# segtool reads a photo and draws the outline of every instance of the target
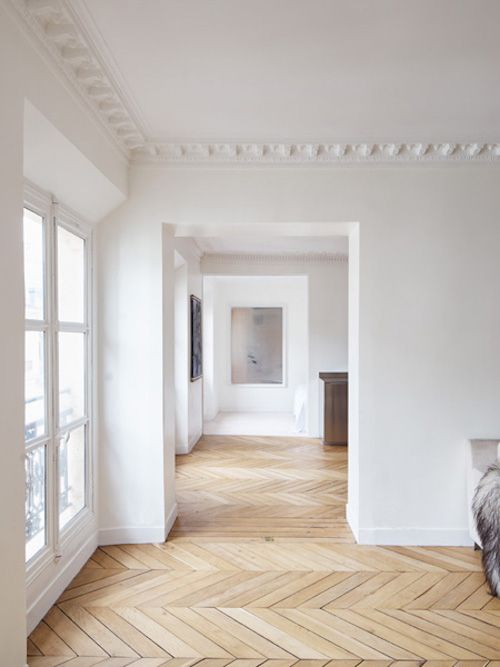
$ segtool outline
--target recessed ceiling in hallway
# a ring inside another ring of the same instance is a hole
[[[195,240],[201,251],[206,254],[215,254],[230,255],[234,254],[269,255],[288,255],[292,256],[306,254],[348,254],[348,236],[306,237],[260,237],[255,235],[251,237],[197,237]]]

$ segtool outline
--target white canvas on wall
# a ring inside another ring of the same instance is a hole
[[[231,384],[263,384],[282,385],[284,380],[283,327],[283,307],[232,307],[231,312]]]

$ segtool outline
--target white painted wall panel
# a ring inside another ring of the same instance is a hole
[[[464,441],[472,437],[494,437],[500,430],[500,358],[498,351],[500,266],[497,259],[500,249],[500,173],[495,166],[358,167],[309,169],[187,168],[179,169],[135,168],[132,175],[133,197],[130,204],[148,212],[149,218],[187,224],[200,231],[208,228],[213,236],[218,225],[251,224],[257,233],[258,224],[300,222],[359,222],[359,451],[352,452],[350,467],[359,470],[359,486],[351,485],[350,500],[363,541],[389,541],[393,538],[417,542],[455,543],[468,541]]]

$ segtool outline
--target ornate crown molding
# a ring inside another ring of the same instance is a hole
[[[298,253],[289,252],[291,253],[267,254],[258,254],[234,253],[230,254],[218,253],[205,253],[202,257],[202,267],[211,264],[237,264],[249,262],[261,265],[289,263],[340,263],[344,264],[348,262],[348,255],[344,253],[312,252]]]
[[[143,133],[129,111],[112,79],[97,54],[97,50],[74,17],[69,3],[62,0],[10,0],[16,16],[28,30],[28,34],[45,52],[70,84],[72,88],[100,122],[121,150],[129,157],[130,151],[145,146],[146,140]]]
[[[95,40],[85,18],[79,15],[78,4],[69,0],[9,0],[15,15],[27,30],[28,34],[56,66],[82,101],[91,111],[126,156],[135,164],[236,164],[323,164],[330,165],[342,163],[469,162],[500,162],[500,143],[471,142],[467,143],[363,143],[213,142],[184,142],[170,143],[147,138],[141,124],[133,111],[133,103],[113,75],[111,66],[105,60],[99,40]]]
[[[413,162],[474,161],[489,162],[500,161],[500,143],[321,143],[148,143],[143,147],[133,150],[131,155],[133,163],[190,163],[194,162],[211,163],[304,164],[326,164],[368,162],[373,163],[392,162],[396,163]]]

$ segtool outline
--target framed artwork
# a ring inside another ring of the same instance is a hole
[[[190,329],[191,351],[191,358],[190,369],[191,381],[194,381],[202,377],[202,307],[201,300],[192,294],[190,297]]]
[[[282,307],[231,307],[231,383],[247,385],[284,385],[284,347],[283,342],[284,320]]]

